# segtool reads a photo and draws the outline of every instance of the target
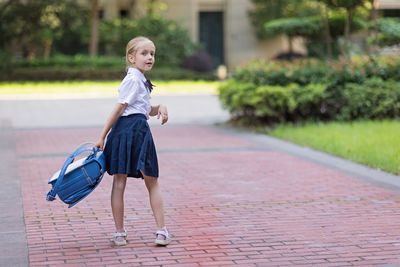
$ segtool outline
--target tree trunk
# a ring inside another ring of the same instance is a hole
[[[373,30],[368,30],[368,34],[369,38],[372,34],[375,41],[376,40],[378,31],[377,30],[377,10],[376,8],[377,4],[377,0],[370,0],[372,8],[371,11],[370,15],[370,19],[373,23],[374,27]],[[368,52],[370,59],[372,59],[372,55],[375,51],[374,46],[374,44],[370,44],[369,46],[368,44]]]
[[[289,35],[288,35],[287,39],[288,38],[289,53],[290,57],[292,56],[293,52],[293,37]]]
[[[323,22],[325,30],[324,29],[325,40],[327,52],[327,56],[330,60],[332,57],[332,52],[331,41],[332,41],[329,24],[329,10],[327,6],[325,4],[324,7],[324,11]]]
[[[48,59],[50,55],[51,51],[52,41],[48,40],[45,40],[43,41],[44,45],[44,53],[43,55],[44,59]]]
[[[98,21],[99,19],[98,14],[99,8],[98,4],[98,0],[90,0],[91,8],[91,31],[90,35],[89,52],[90,57],[94,57],[98,55]]]
[[[347,59],[348,57],[348,47],[350,36],[350,29],[353,13],[354,10],[351,7],[350,9],[346,9],[347,16],[346,17],[344,33],[344,40],[343,49],[344,55]]]

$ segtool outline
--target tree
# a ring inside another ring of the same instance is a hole
[[[91,21],[90,32],[89,50],[89,54],[92,58],[93,57],[97,56],[98,52],[98,33],[99,9],[99,5],[98,0],[89,0],[91,8],[90,21]]]
[[[341,50],[344,55],[348,52],[347,43],[350,37],[350,33],[365,27],[369,7],[363,4],[367,1],[374,1],[372,0],[283,0],[252,0],[254,7],[249,13],[256,31],[259,39],[268,38],[276,34],[282,33],[287,35],[290,40],[289,46],[291,47],[291,39],[295,36],[301,36],[307,39],[307,47],[310,52],[318,56],[326,56],[331,57],[337,53],[338,43],[341,41],[339,37],[344,36],[345,41]],[[318,44],[323,42],[326,49],[324,49]],[[312,20],[315,25],[308,24]],[[303,27],[310,27],[310,29],[303,29]],[[295,25],[298,25],[297,29]]]
[[[44,44],[44,46],[51,46],[51,42],[53,38],[53,32],[57,30],[58,23],[56,15],[49,17],[50,9],[46,10],[47,6],[56,5],[55,1],[46,1],[42,0],[32,1],[12,1],[10,0],[3,3],[0,8],[2,46],[6,49],[16,46],[21,48],[24,56],[35,57],[38,48]],[[51,32],[47,30],[47,29],[54,30]]]
[[[266,36],[274,36],[278,35],[283,34],[287,35],[289,40],[289,53],[292,54],[293,52],[293,38],[297,36],[307,36],[314,35],[321,31],[321,25],[318,17],[309,17],[307,18],[284,18],[276,19],[266,23],[264,26]]]
[[[321,16],[321,20],[323,25],[324,31],[324,36],[327,53],[327,57],[330,58],[332,58],[332,45],[331,47],[332,38],[330,30],[329,19],[329,10],[327,5],[325,4],[319,7],[319,8]],[[316,0],[320,2],[322,1],[318,0]]]
[[[344,47],[343,49],[344,55],[347,55],[348,44],[350,37],[351,25],[354,15],[355,11],[357,7],[363,6],[366,1],[367,0],[318,0],[322,2],[323,2],[327,5],[332,8],[341,8],[345,9],[346,13],[346,20],[344,28]]]
[[[82,18],[85,11],[75,1],[63,0],[9,0],[0,3],[0,48],[10,51],[21,51],[23,57],[35,58],[36,56],[41,55],[46,59],[51,53],[54,42],[62,43],[64,34],[74,28],[78,28],[81,32]],[[75,25],[78,20],[78,26]]]
[[[257,36],[261,39],[267,38],[264,27],[265,23],[266,23],[275,19],[283,18],[298,17],[302,17],[313,16],[318,14],[318,10],[316,6],[312,3],[314,1],[304,0],[252,0],[253,6],[252,10],[249,11],[249,16],[255,28]]]

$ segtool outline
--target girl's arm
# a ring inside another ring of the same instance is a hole
[[[162,125],[166,123],[168,120],[168,113],[167,109],[165,105],[159,104],[161,105],[156,105],[151,107],[151,110],[149,114],[151,116],[156,116],[157,114],[157,119],[159,119],[161,115],[162,120],[161,123]]]
[[[122,114],[127,106],[127,104],[122,104],[118,103],[113,110],[110,115],[101,133],[99,138],[94,147],[97,148],[97,147],[101,150],[103,150],[104,142],[105,138],[107,135],[112,126],[114,125],[117,120]]]

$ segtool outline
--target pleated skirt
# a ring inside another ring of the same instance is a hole
[[[127,174],[128,177],[143,178],[141,171],[143,171],[146,176],[159,177],[157,155],[150,128],[147,122],[145,115],[141,114],[132,114],[130,115],[120,117],[113,126],[107,138],[106,144],[104,149],[104,153],[106,161],[106,170],[109,175],[120,174]]]

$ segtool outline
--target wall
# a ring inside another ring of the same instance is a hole
[[[287,38],[283,36],[271,39],[261,41],[256,38],[250,19],[247,12],[252,8],[252,4],[250,0],[159,0],[158,3],[165,4],[161,12],[165,17],[176,21],[183,27],[187,29],[193,42],[199,42],[199,12],[206,11],[222,11],[224,14],[224,54],[225,62],[229,69],[233,69],[235,66],[254,59],[268,59],[288,50],[288,45]],[[145,15],[147,9],[145,9],[147,0],[116,0],[114,1],[100,0],[100,7],[104,9],[104,18],[106,19],[119,17],[119,9],[134,10],[129,17],[133,18]],[[295,39],[294,50],[301,53],[307,53],[301,39]]]

